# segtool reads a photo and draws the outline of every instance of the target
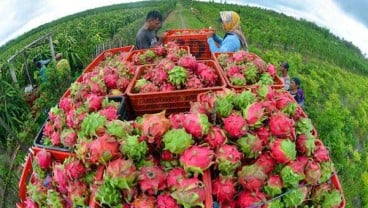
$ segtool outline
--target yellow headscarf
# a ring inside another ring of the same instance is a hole
[[[242,46],[247,52],[248,48],[248,47],[245,36],[241,30],[240,23],[240,17],[236,12],[232,11],[221,11],[220,14],[221,19],[223,24],[226,31],[226,32],[235,34],[238,36]]]

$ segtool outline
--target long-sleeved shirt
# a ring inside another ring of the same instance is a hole
[[[217,33],[215,36],[207,39],[209,46],[211,52],[234,52],[238,51],[241,47],[241,43],[237,35],[233,34],[227,34],[223,40],[219,35],[218,37]],[[216,44],[217,42],[219,45],[218,47]]]

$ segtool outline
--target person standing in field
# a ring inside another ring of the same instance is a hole
[[[281,78],[283,82],[284,86],[285,91],[286,90],[289,90],[290,86],[290,76],[288,74],[289,65],[288,62],[285,62],[280,64],[281,72]]]
[[[163,19],[161,14],[157,11],[150,11],[147,15],[146,17],[145,24],[141,27],[136,36],[136,48],[139,49],[145,49],[154,47],[159,45],[160,44],[160,40],[157,35],[157,32],[161,25]]]

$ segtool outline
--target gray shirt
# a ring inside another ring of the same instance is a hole
[[[156,34],[156,31],[147,30],[143,26],[138,32],[136,36],[136,48],[139,49],[152,48],[150,47],[155,46],[158,41]]]

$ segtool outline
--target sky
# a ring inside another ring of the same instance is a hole
[[[225,0],[228,3],[253,6],[268,9],[294,17],[298,19],[301,18],[313,22],[322,27],[329,29],[330,32],[343,39],[352,43],[359,48],[366,57],[368,57],[368,0],[267,0]],[[0,24],[0,47],[7,42],[38,26],[65,16],[97,7],[115,4],[141,1],[139,0],[129,1],[125,0],[47,0],[0,0],[0,13],[3,14]],[[220,2],[220,0],[215,0],[215,2]]]

